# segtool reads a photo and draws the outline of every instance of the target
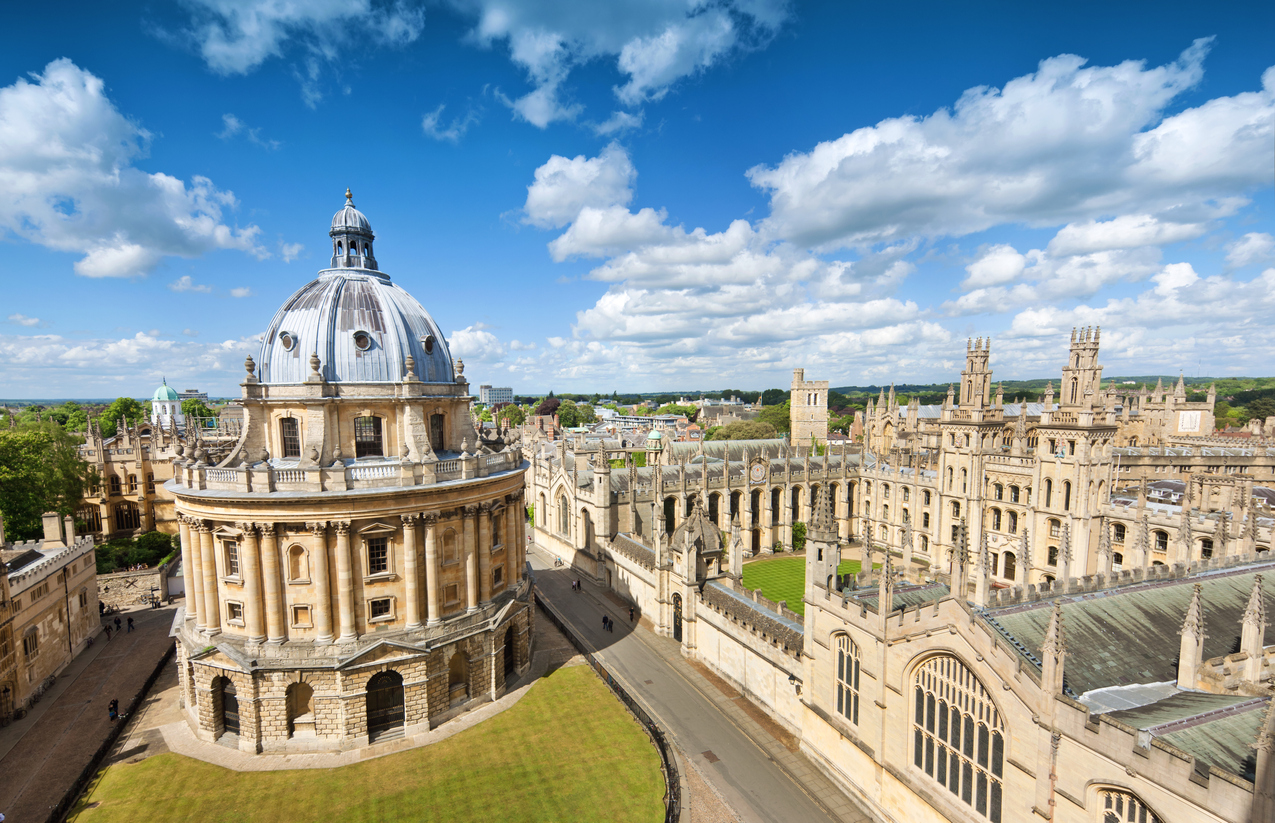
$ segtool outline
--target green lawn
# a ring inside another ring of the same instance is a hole
[[[645,732],[588,667],[581,666],[559,669],[533,687],[515,706],[480,724],[433,745],[335,769],[258,772],[236,772],[171,753],[107,768],[72,819],[79,823],[198,821],[204,823],[259,821],[273,823],[392,821],[558,821],[565,820],[662,821],[664,788],[659,757]]]
[[[760,588],[764,596],[773,601],[786,600],[788,608],[804,616],[804,604],[802,600],[804,592],[805,557],[784,557],[775,559],[755,561],[743,565],[742,584],[749,589]],[[845,560],[838,565],[838,574],[857,574],[862,568],[859,560]]]

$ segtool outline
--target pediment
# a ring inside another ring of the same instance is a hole
[[[374,645],[341,662],[336,668],[341,669],[356,668],[385,661],[397,660],[420,655],[423,650],[409,644],[389,640],[385,640]]]

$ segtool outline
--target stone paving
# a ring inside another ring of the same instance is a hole
[[[55,687],[24,720],[0,731],[0,805],[0,811],[11,821],[41,823],[80,775],[111,730],[107,707],[110,699],[118,699],[123,712],[174,641],[168,636],[176,608],[151,609],[143,607],[120,615],[125,620],[132,615],[137,629],[116,634],[107,642],[104,633],[61,674]]]

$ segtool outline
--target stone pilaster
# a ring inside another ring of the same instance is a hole
[[[475,522],[478,512],[478,506],[470,505],[463,508],[463,552],[465,569],[467,600],[467,612],[478,611],[478,561],[475,543]]]
[[[336,557],[340,636],[339,642],[349,642],[356,639],[354,592],[352,560],[350,553],[350,521],[335,521],[333,525],[336,533]]]
[[[220,606],[213,538],[211,532],[211,524],[207,521],[199,520],[197,527],[200,544],[202,578],[204,597],[199,613],[203,618],[203,629],[210,634],[220,634]]]
[[[189,518],[182,516],[178,516],[179,534],[182,553],[182,564],[185,589],[187,618],[195,621],[199,626],[202,598],[202,588],[197,581],[200,575],[199,554],[198,547],[192,537]]]
[[[249,641],[255,643],[265,642],[266,636],[265,632],[259,545],[255,522],[241,522],[236,525],[242,533],[242,549],[240,561],[241,572],[244,582],[244,619]]]
[[[310,571],[316,588],[315,623],[319,643],[332,643],[333,637],[332,602],[331,585],[328,561],[327,523],[323,521],[306,523],[311,535],[311,566]]]
[[[401,519],[404,535],[404,573],[406,580],[405,592],[406,614],[406,628],[410,630],[420,628],[421,624],[420,605],[420,578],[417,555],[416,522],[419,516],[415,514],[402,514]]]
[[[477,546],[479,573],[479,598],[482,605],[490,603],[492,597],[491,558],[492,547],[494,542],[492,538],[492,504],[485,502],[479,505],[477,537]]]
[[[285,607],[281,581],[281,564],[275,528],[275,523],[258,523],[262,536],[261,551],[266,630],[268,643],[281,644],[286,638],[286,620],[284,612]]]
[[[437,548],[437,514],[430,514],[423,515],[425,552],[427,609],[427,625],[432,626],[439,624],[440,620],[440,566]]]

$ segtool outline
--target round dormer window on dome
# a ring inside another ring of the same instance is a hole
[[[285,351],[292,352],[296,346],[296,336],[290,332],[285,331],[279,333],[279,341]]]
[[[433,335],[426,335],[421,338],[422,343],[427,354],[432,354],[435,346],[435,339]]]
[[[371,336],[365,331],[360,330],[353,333],[353,339],[355,347],[360,351],[366,351],[371,348],[372,344]]]

